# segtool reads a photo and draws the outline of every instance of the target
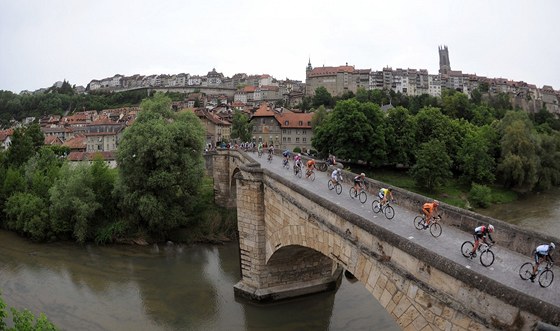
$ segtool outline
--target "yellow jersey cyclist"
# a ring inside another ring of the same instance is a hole
[[[380,205],[383,206],[387,203],[389,196],[392,202],[394,199],[392,193],[392,188],[390,187],[386,187],[388,188],[381,188],[378,193],[378,197],[380,198]]]

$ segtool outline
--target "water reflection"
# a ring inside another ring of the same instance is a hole
[[[233,285],[240,279],[238,250],[236,245],[187,247],[178,245],[159,245],[147,247],[127,246],[97,247],[59,243],[38,245],[26,241],[8,232],[0,231],[0,288],[6,304],[19,308],[28,308],[36,314],[43,311],[57,325],[65,330],[285,330],[303,329],[324,330],[370,330],[374,325],[376,330],[400,330],[395,323],[360,283],[352,284],[344,280],[338,292],[316,295],[297,300],[265,306],[236,301],[233,294]]]

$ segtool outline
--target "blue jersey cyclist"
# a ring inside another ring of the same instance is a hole
[[[553,263],[553,260],[551,254],[552,252],[555,248],[555,244],[551,242],[550,244],[546,244],[540,245],[536,248],[534,254],[535,264],[533,267],[533,273],[531,277],[530,278],[533,283],[539,266],[541,262],[545,259]]]

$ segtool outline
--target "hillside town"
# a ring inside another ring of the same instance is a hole
[[[310,59],[306,65],[306,82],[288,79],[279,80],[267,74],[251,75],[240,73],[227,77],[213,69],[204,76],[200,76],[183,73],[175,75],[135,75],[127,77],[118,74],[112,77],[91,81],[86,88],[74,87],[76,93],[89,93],[99,91],[114,92],[147,89],[149,93],[158,91],[185,93],[185,101],[172,103],[174,111],[193,111],[201,120],[206,131],[206,145],[212,147],[230,140],[233,111],[243,111],[253,124],[253,141],[271,144],[281,149],[299,148],[304,151],[311,149],[311,138],[313,134],[311,123],[312,114],[298,109],[305,97],[313,97],[318,87],[323,87],[333,96],[340,96],[350,92],[355,94],[359,89],[371,90],[382,89],[409,96],[427,95],[440,97],[443,89],[453,89],[469,96],[484,83],[490,93],[504,93],[508,95],[512,106],[534,114],[542,108],[553,114],[559,114],[560,92],[549,86],[538,87],[532,84],[501,78],[488,78],[451,69],[448,47],[443,46],[438,48],[440,68],[438,74],[430,74],[426,69],[394,69],[387,67],[381,70],[359,69],[347,64],[334,67],[313,67]],[[95,154],[100,154],[111,167],[116,167],[115,154],[124,129],[132,124],[138,112],[138,106],[115,109],[106,109],[98,112],[85,110],[63,116],[51,115],[39,119],[27,118],[20,125],[38,121],[45,136],[45,144],[67,146],[70,151],[67,157],[70,162],[91,162]],[[0,142],[5,150],[9,147],[13,129],[0,131]]]

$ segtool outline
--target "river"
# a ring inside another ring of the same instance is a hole
[[[18,309],[27,308],[36,314],[43,311],[61,330],[198,330],[370,330],[391,331],[400,329],[392,319],[361,283],[343,278],[341,285],[337,291],[269,305],[258,305],[236,299],[233,294],[233,285],[240,280],[238,247],[235,243],[218,246],[205,245],[187,246],[182,245],[122,246],[80,246],[70,243],[36,244],[21,238],[10,232],[0,230],[0,290],[5,303]],[[476,212],[560,238],[560,187],[542,193],[534,194],[510,204],[497,205]]]
[[[43,311],[53,323],[63,330],[275,330],[372,330],[391,331],[400,329],[392,319],[362,284],[344,278],[337,292],[325,293],[268,305],[258,305],[234,298],[232,286],[240,280],[238,247],[235,243],[217,246],[205,245],[185,246],[181,245],[123,246],[79,246],[69,243],[35,244],[6,231],[0,231],[0,289],[5,303],[18,309],[27,308],[36,314]]]
[[[545,192],[532,194],[521,198],[513,203],[494,205],[487,209],[477,209],[475,212],[505,221],[523,228],[534,230],[534,231],[560,238],[560,188],[556,187]]]

